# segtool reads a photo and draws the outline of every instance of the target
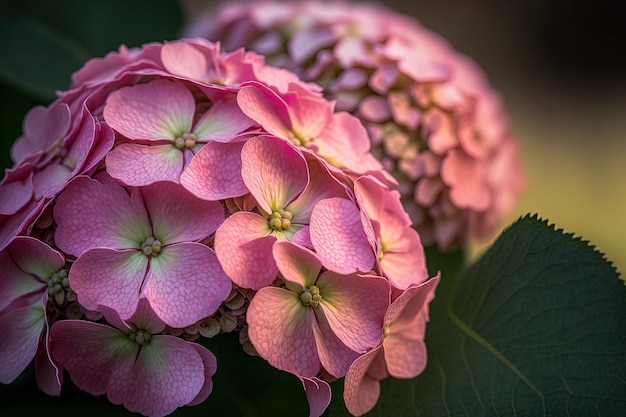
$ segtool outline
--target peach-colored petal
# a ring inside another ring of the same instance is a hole
[[[271,287],[265,287],[256,293],[247,310],[248,330],[250,340],[261,357],[265,359],[273,366],[302,377],[315,377],[321,369],[313,333],[313,324],[315,317],[312,309],[304,306],[296,293],[281,288]]]
[[[244,142],[228,143],[210,142],[199,150],[180,176],[180,183],[188,190],[196,196],[205,200],[221,200],[241,196],[249,192],[241,175],[241,152]]]
[[[267,286],[276,278],[278,271],[276,264],[272,256],[272,247],[277,238],[269,234],[270,229],[265,218],[255,213],[245,212],[237,212],[225,220],[215,233],[214,247],[219,261],[227,275],[239,286],[256,290]]]
[[[390,302],[390,290],[389,283],[383,277],[350,275],[341,275],[328,271],[321,274],[316,283],[323,297],[320,306],[332,330],[345,345],[358,353],[362,353],[378,345],[383,333],[384,316]]]
[[[365,272],[371,270],[374,264],[375,258],[373,250],[363,229],[358,208],[349,200],[342,198],[329,198],[320,201],[314,206],[311,216],[310,225],[311,240],[315,249],[325,268],[344,274],[353,273],[357,271]]]

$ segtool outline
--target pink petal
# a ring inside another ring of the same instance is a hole
[[[204,239],[212,234],[225,219],[224,209],[222,203],[215,201],[205,201],[196,197],[180,185],[169,182],[160,182],[146,187],[141,190],[147,211],[151,219],[153,234],[163,244],[171,244],[186,241],[196,241]]]
[[[234,283],[242,287],[257,290],[271,284],[278,274],[278,270],[272,255],[272,247],[277,238],[270,234],[270,229],[266,219],[258,214],[242,211],[231,215],[217,230],[215,235],[214,246],[218,259],[224,270]]]
[[[388,335],[383,342],[384,356],[389,374],[397,378],[413,378],[421,373],[425,369],[427,361],[427,353],[424,341],[426,326],[429,320],[428,307],[435,295],[434,292],[439,282],[439,275],[422,284],[408,289],[392,303],[386,316],[386,321],[388,325]]]
[[[390,242],[383,253],[380,263],[383,273],[392,283],[396,288],[405,289],[411,285],[421,283],[428,277],[424,252],[420,237],[416,230],[411,227],[406,227],[399,237]]]
[[[132,208],[129,195],[117,182],[106,175],[100,175],[95,179],[84,177],[78,177],[71,181],[63,193],[58,197],[53,213],[57,226],[55,233],[55,242],[60,249],[67,253],[77,256],[94,247],[127,248],[138,248],[141,242],[151,233],[148,221]]]
[[[0,185],[0,214],[5,215],[11,215],[15,213],[33,198],[33,174],[22,180],[8,181],[10,170],[7,170],[4,179]]]
[[[109,381],[107,389],[109,401],[115,404],[121,404],[130,411],[140,413],[147,416],[165,416],[173,412],[176,408],[189,404],[202,390],[205,380],[204,363],[199,353],[189,342],[176,337],[164,335],[157,335],[152,337],[150,343],[141,347],[136,357],[125,357],[125,362],[116,368]]]
[[[296,292],[301,292],[306,288],[314,284],[321,270],[322,265],[314,252],[287,241],[278,241],[273,246],[273,257],[283,278],[287,283],[288,288]]]
[[[328,383],[315,377],[311,378],[306,378],[300,377],[301,382],[302,382],[309,405],[310,411],[309,417],[319,417],[322,415],[329,405],[331,400],[331,390]]]
[[[119,372],[119,367],[135,359],[139,350],[139,345],[129,339],[127,335],[118,329],[102,324],[80,320],[64,320],[55,323],[51,329],[51,335],[52,355],[55,360],[59,361],[68,372],[72,380],[77,387],[93,395],[101,395],[108,391],[113,375]]]
[[[303,192],[299,195],[299,197],[285,208],[292,213],[293,217],[291,222],[305,225],[309,223],[312,210],[316,203],[323,199],[333,197],[340,197],[347,198],[351,192],[331,174],[327,166],[319,159],[311,157],[307,159],[310,180]]]
[[[195,110],[195,101],[191,92],[181,84],[165,79],[158,79],[147,83],[137,84],[129,87],[125,87],[113,92],[108,98],[103,113],[106,123],[115,130],[130,139],[158,140],[163,139],[173,140],[184,133],[190,133],[192,121]]]
[[[159,255],[152,258],[144,290],[145,295],[157,315],[168,325],[175,328],[183,328],[213,314],[230,293],[233,285],[222,269],[212,249],[202,244],[189,242],[177,244],[165,247]]]
[[[309,176],[306,161],[302,154],[285,141],[272,136],[257,136],[247,141],[242,150],[242,176],[245,184],[257,201],[261,209],[268,213],[284,208],[303,191],[309,180]]]
[[[204,384],[201,390],[193,400],[186,405],[191,406],[197,405],[203,402],[211,394],[213,387],[212,376],[216,373],[217,367],[217,361],[214,355],[202,345],[194,343],[189,343],[196,351],[200,356],[203,362],[205,375],[205,379]]]
[[[380,394],[380,384],[378,380],[373,378],[367,374],[368,369],[378,354],[382,354],[381,346],[378,347],[360,356],[352,365],[345,376],[343,398],[348,411],[355,416],[360,416],[372,410],[378,401]]]
[[[45,326],[45,313],[41,301],[41,296],[36,296],[19,299],[0,313],[0,331],[2,335],[0,342],[0,383],[9,384],[17,378],[33,359],[37,350],[42,332]]]
[[[313,324],[313,328],[319,357],[323,368],[331,375],[339,379],[344,376],[353,362],[360,354],[345,345],[337,336],[331,328],[323,313],[319,310],[315,310],[317,321]]]
[[[325,268],[343,274],[349,274],[358,271],[366,272],[372,269],[375,259],[373,250],[369,243],[363,228],[359,211],[352,201],[342,198],[329,198],[319,201],[314,207],[311,215],[310,226],[311,240],[315,249]]]
[[[384,316],[390,302],[390,288],[388,283],[383,277],[350,275],[341,275],[328,271],[321,274],[316,283],[323,297],[320,305],[332,330],[345,345],[356,352],[363,353],[378,344],[381,339],[383,332]]]
[[[278,287],[266,287],[258,291],[253,298],[247,310],[248,330],[250,340],[259,354],[277,369],[284,370],[303,377],[315,377],[321,369],[312,327],[315,320],[313,310],[303,305],[296,293]]]
[[[88,310],[97,310],[101,304],[116,310],[120,317],[125,320],[132,316],[136,309],[140,294],[141,287],[150,261],[140,250],[117,250],[105,248],[96,248],[83,253],[73,264],[69,272],[69,279],[70,287],[77,293],[79,303]]]
[[[190,78],[196,80],[206,80],[207,70],[207,62],[205,56],[196,47],[184,42],[172,42],[164,44],[161,50],[161,59],[165,68],[172,74]]]
[[[244,142],[226,143],[209,142],[199,150],[180,176],[180,184],[196,196],[205,200],[221,200],[241,196],[249,192],[241,176],[241,152]]]
[[[114,178],[118,179],[128,186],[144,186],[160,181],[167,181],[178,182],[184,165],[183,151],[172,145],[160,145],[150,146],[131,143],[122,143],[109,152],[106,157],[107,172]]]
[[[240,89],[237,95],[237,101],[242,111],[250,118],[258,123],[271,134],[279,137],[288,138],[292,130],[292,123],[287,105],[282,98],[268,87],[258,82],[249,82]]]
[[[236,136],[245,130],[254,125],[254,122],[243,113],[239,107],[235,99],[229,98],[214,103],[209,109],[194,126],[193,131],[197,136],[199,141],[205,141],[212,140],[222,142],[228,142],[236,138]]]

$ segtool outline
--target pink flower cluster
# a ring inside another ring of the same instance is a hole
[[[321,84],[327,97],[336,101],[338,107],[355,115],[367,126],[374,154],[398,180],[403,203],[426,245],[436,244],[441,251],[450,251],[490,239],[513,209],[520,194],[527,185],[520,164],[517,142],[511,133],[499,96],[490,86],[483,72],[473,61],[454,50],[446,41],[411,18],[376,4],[311,1],[224,2],[217,8],[194,18],[186,29],[187,35],[219,39],[226,50],[242,47],[264,54],[269,63],[291,69],[303,79]]]
[[[330,402],[330,381],[345,377],[344,400],[350,412],[358,416],[375,406],[380,390],[379,381],[389,376],[411,378],[423,371],[427,359],[424,338],[428,309],[440,276],[428,278],[422,242],[402,204],[396,182],[371,152],[367,131],[359,120],[323,97],[319,86],[300,81],[294,73],[265,64],[263,55],[242,50],[223,54],[217,44],[199,38],[149,44],[130,50],[125,47],[89,62],[72,77],[72,86],[47,107],[34,107],[24,119],[23,134],[12,147],[14,166],[6,171],[0,188],[0,383],[9,384],[33,361],[39,388],[51,395],[60,395],[64,373],[82,390],[148,416],[165,416],[181,406],[199,404],[211,394],[218,359],[200,342],[223,333],[239,332],[243,352],[261,357],[275,367],[298,376],[306,392],[312,417],[322,414]]]

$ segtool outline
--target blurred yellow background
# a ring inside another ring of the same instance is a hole
[[[622,274],[626,272],[626,74],[624,53],[625,30],[612,3],[605,0],[590,2],[545,2],[536,0],[496,2],[484,0],[388,1],[379,2],[399,12],[415,17],[425,26],[445,37],[455,49],[471,57],[484,69],[494,88],[501,93],[509,117],[512,131],[521,144],[522,162],[528,176],[528,189],[521,197],[516,210],[505,221],[504,225],[527,213],[536,213],[563,229],[591,242],[610,259]],[[189,17],[218,2],[205,0],[181,0]],[[474,248],[474,254],[478,254],[483,247]]]

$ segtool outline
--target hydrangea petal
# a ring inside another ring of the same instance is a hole
[[[310,412],[309,417],[319,417],[322,415],[329,405],[331,400],[331,389],[328,383],[316,377],[310,378],[306,378],[300,377],[301,382],[302,382],[309,405]]]
[[[140,413],[147,416],[165,416],[172,413],[175,409],[191,402],[201,390],[204,384],[204,368],[202,359],[194,347],[184,340],[176,337],[164,335],[157,335],[152,337],[150,343],[141,347],[136,358],[132,357],[125,357],[125,363],[117,368],[110,378],[107,392],[108,400],[115,404],[123,404],[129,411]]]
[[[331,329],[345,345],[356,352],[363,353],[377,345],[383,334],[384,316],[390,302],[390,288],[388,283],[383,277],[350,275],[341,275],[328,271],[321,274],[316,283],[323,297],[320,305]]]
[[[203,346],[195,343],[188,343],[193,347],[200,356],[203,362],[205,377],[204,385],[195,398],[186,405],[191,406],[197,405],[203,402],[211,394],[213,387],[212,376],[216,373],[217,367],[217,360],[215,356]]]
[[[100,305],[107,306],[117,311],[122,319],[128,319],[136,310],[141,288],[149,262],[148,258],[139,250],[117,250],[105,248],[96,248],[83,253],[73,264],[69,273],[69,280],[70,286],[77,294],[79,303],[88,310],[97,310]]]
[[[247,310],[248,332],[250,340],[258,353],[273,366],[278,369],[287,371],[302,377],[315,377],[321,368],[312,327],[315,320],[314,312],[303,305],[297,294],[281,288],[273,287],[266,287],[258,291],[252,300]]]
[[[346,346],[337,336],[333,331],[325,317],[323,312],[317,310],[316,315],[317,321],[313,324],[313,328],[319,357],[323,368],[331,375],[339,379],[344,376],[353,362],[360,354]]]
[[[178,182],[184,165],[184,153],[173,145],[162,145],[150,146],[131,143],[122,143],[109,152],[106,157],[107,172],[114,178],[118,179],[128,186],[144,186],[160,181],[167,181]]]
[[[378,354],[382,354],[381,350],[382,344],[376,348],[360,356],[352,365],[348,371],[344,379],[344,387],[343,396],[346,407],[351,414],[358,417],[372,410],[380,396],[380,382],[376,379],[368,375],[367,370]]]
[[[241,287],[257,290],[270,284],[276,278],[278,271],[276,264],[272,256],[272,250],[276,237],[269,235],[270,230],[266,219],[256,213],[244,212],[237,212],[226,219],[216,232],[214,246],[218,259],[224,270],[234,283]]]
[[[228,142],[236,138],[238,134],[252,126],[255,123],[242,112],[234,98],[228,98],[214,103],[211,107],[198,121],[192,130],[196,134],[199,141],[212,140],[222,142]]]
[[[285,141],[272,136],[257,136],[247,141],[242,150],[242,175],[244,182],[263,210],[268,213],[282,209],[303,191],[309,180],[309,175],[306,161],[302,154]]]
[[[289,283],[294,284],[297,289],[301,292],[305,288],[314,284],[321,270],[322,265],[315,253],[288,241],[278,241],[273,246],[273,256],[281,274],[281,278],[286,281],[289,288]]]
[[[199,198],[206,200],[215,200],[226,199],[240,196],[249,193],[241,175],[241,152],[244,142],[227,143],[209,142],[198,151],[180,176],[180,183],[188,190]]]
[[[128,336],[118,329],[102,324],[80,320],[64,320],[55,323],[51,329],[52,357],[59,361],[68,372],[75,385],[82,390],[94,395],[101,395],[107,392],[111,378],[121,364],[136,357],[140,346],[129,340]]]
[[[158,256],[152,258],[144,289],[144,294],[159,317],[168,325],[175,328],[184,328],[214,313],[220,305],[228,296],[232,288],[232,283],[221,267],[212,249],[199,243],[188,242],[166,246]]]
[[[165,139],[172,140],[183,134],[191,131],[192,120],[195,110],[195,101],[190,91],[181,84],[165,79],[158,79],[150,82],[121,88],[110,95],[103,110],[103,114],[107,124],[120,133],[130,139],[156,140]]]
[[[150,233],[150,228],[147,220],[141,216],[132,208],[129,195],[117,182],[106,175],[99,175],[94,179],[83,177],[78,177],[71,181],[63,193],[58,197],[53,213],[57,226],[55,233],[55,241],[58,247],[65,252],[77,256],[94,247],[127,248],[137,247]]]
[[[344,274],[349,274],[358,271],[366,272],[372,269],[375,261],[374,253],[363,228],[358,208],[349,200],[342,198],[329,198],[319,201],[313,208],[310,221],[310,229],[311,241],[325,268]]]
[[[161,59],[166,69],[173,74],[196,80],[205,80],[207,73],[207,62],[205,57],[195,46],[182,42],[171,42],[163,45],[161,49]]]
[[[214,233],[217,228],[224,220],[225,216],[222,204],[216,201],[205,201],[196,197],[180,185],[169,182],[159,182],[141,189],[146,208],[149,214],[152,225],[153,235],[166,245],[186,241],[196,241],[201,240]]]
[[[0,313],[0,329],[2,336],[0,340],[0,375],[0,383],[9,384],[17,378],[33,359],[37,350],[42,332],[45,326],[45,312],[41,303],[41,295],[19,299]]]
[[[271,134],[279,137],[288,138],[293,128],[288,108],[284,100],[277,94],[268,87],[258,82],[250,82],[244,84],[237,95],[237,101],[242,111],[250,118],[258,123]]]

